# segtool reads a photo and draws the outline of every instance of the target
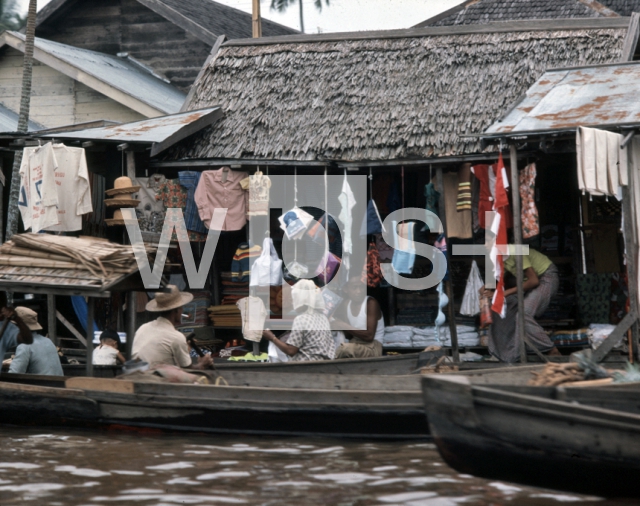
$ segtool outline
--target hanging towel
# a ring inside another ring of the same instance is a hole
[[[617,181],[618,185],[627,185],[626,169],[627,157],[626,149],[619,148],[622,141],[622,135],[598,129],[583,127],[579,127],[576,134],[577,172],[579,188],[594,195],[617,195],[618,187],[613,185]]]
[[[395,271],[399,274],[411,274],[412,272],[415,260],[415,249],[413,241],[413,232],[414,222],[404,223],[397,227],[399,237],[398,237],[392,261],[392,265]],[[393,226],[396,227],[396,222],[393,222]]]
[[[463,239],[468,239],[472,237],[471,218],[471,210],[465,210],[458,212],[457,208],[458,184],[458,178],[457,173],[453,172],[443,173],[443,185],[447,230],[447,236]]]
[[[612,132],[605,132],[607,141],[607,165],[608,187],[609,193],[614,195],[617,194],[619,185],[619,170],[618,166],[619,160],[619,147],[620,143],[619,139],[619,135]]]

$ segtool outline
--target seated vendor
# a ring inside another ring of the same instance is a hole
[[[199,358],[196,363],[192,361],[185,336],[174,327],[180,324],[183,311],[183,305],[193,300],[193,294],[180,292],[176,286],[168,285],[169,293],[157,292],[154,299],[148,302],[146,306],[147,311],[157,314],[157,319],[141,326],[135,334],[132,349],[132,357],[152,364],[157,363],[173,365],[184,368],[203,369],[212,367],[213,361],[210,355]]]
[[[361,281],[360,276],[352,276],[345,286],[344,291],[347,296],[337,313],[333,324],[334,328],[346,329],[345,333],[350,342],[341,344],[336,353],[336,358],[365,358],[382,356],[382,342],[384,335],[384,320],[379,303],[372,297],[367,296],[365,283]]]
[[[524,289],[525,334],[529,342],[541,352],[555,355],[560,354],[547,334],[535,319],[543,314],[548,307],[551,299],[558,290],[559,283],[558,270],[549,258],[534,249],[529,248],[529,255],[522,255],[522,265],[524,277],[523,289]],[[506,314],[504,318],[494,312],[489,339],[489,352],[496,357],[505,362],[513,363],[520,359],[520,344],[518,339],[517,320],[518,309],[517,288],[515,281],[516,272],[516,255],[512,254],[504,261],[505,275],[505,293]],[[480,291],[483,296],[493,297],[493,290],[488,290],[483,287]],[[510,245],[510,250],[514,247]]]
[[[16,323],[19,333],[17,337],[18,345],[9,369],[10,373],[64,376],[57,348],[50,339],[37,333],[43,329],[38,322],[36,312],[26,307],[16,307],[14,311],[4,307],[3,315]]]
[[[324,302],[319,288],[310,280],[300,280],[292,288],[292,298],[294,310],[302,313],[295,317],[286,342],[279,339],[268,329],[263,332],[263,337],[274,344],[277,348],[286,354],[291,361],[332,360],[335,355],[335,344],[331,333],[330,324],[326,316],[321,312],[324,308]]]

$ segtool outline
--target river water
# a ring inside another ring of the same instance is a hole
[[[378,442],[299,438],[178,435],[0,427],[0,502],[2,506],[25,504],[61,506],[133,505],[152,506],[248,504],[271,505],[380,505],[445,506],[459,504],[510,505],[606,504],[597,499],[479,479],[453,471],[440,459],[434,445],[426,442]]]

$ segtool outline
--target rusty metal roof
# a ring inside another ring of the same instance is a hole
[[[105,127],[63,132],[47,133],[41,136],[45,138],[68,139],[74,139],[87,141],[148,144],[152,144],[151,155],[152,157],[179,141],[216,122],[222,115],[222,109],[218,106],[206,108],[165,116],[148,119],[130,123],[113,125]]]
[[[574,129],[579,126],[597,126],[603,128],[614,128],[640,126],[640,62],[612,64],[549,70],[536,82],[505,116],[492,124],[485,132],[488,137],[511,136]]]

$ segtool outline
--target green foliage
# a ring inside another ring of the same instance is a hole
[[[299,4],[299,0],[271,0],[271,9],[281,12],[285,12],[290,5]],[[314,0],[314,4],[317,9],[321,12],[323,5],[323,0]],[[324,2],[328,7],[330,4],[330,0],[325,0]]]
[[[21,0],[0,0],[0,31],[11,30],[19,30],[25,25],[27,14],[27,5]]]

